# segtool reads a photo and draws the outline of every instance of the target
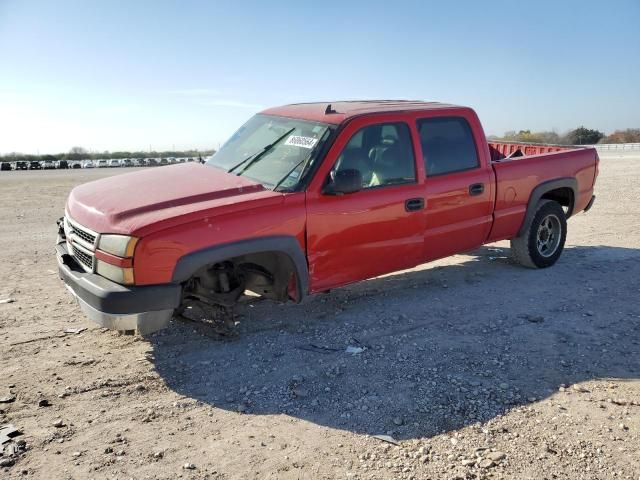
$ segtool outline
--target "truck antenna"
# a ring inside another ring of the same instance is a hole
[[[325,114],[333,114],[338,113],[337,111],[333,109],[331,104],[328,104],[325,110]]]

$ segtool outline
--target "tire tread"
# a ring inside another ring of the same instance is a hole
[[[534,269],[543,268],[553,265],[563,250],[566,234],[566,219],[562,219],[564,231],[560,234],[564,237],[558,247],[559,252],[555,260],[550,265],[538,265],[535,261],[534,256],[538,253],[534,251],[535,247],[532,243],[531,227],[538,221],[539,214],[542,209],[549,204],[553,204],[553,208],[557,208],[558,212],[564,214],[561,205],[552,200],[545,199],[540,201],[536,207],[536,212],[532,220],[526,227],[525,231],[521,236],[515,237],[510,240],[512,257],[516,262],[525,267]]]

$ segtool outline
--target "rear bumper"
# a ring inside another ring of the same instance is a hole
[[[117,330],[136,330],[143,335],[167,327],[175,309],[179,306],[181,298],[181,285],[170,284],[147,286],[122,286],[94,273],[89,273],[82,269],[68,252],[66,242],[62,241],[56,247],[59,275],[67,288],[75,298],[84,313],[93,321],[106,328]]]

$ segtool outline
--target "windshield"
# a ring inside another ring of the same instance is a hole
[[[237,175],[245,176],[262,184],[268,188],[289,190],[295,188],[302,177],[305,170],[310,167],[330,132],[328,125],[310,121],[258,114],[253,117],[238,130],[206,163]]]

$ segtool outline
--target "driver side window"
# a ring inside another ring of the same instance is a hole
[[[354,134],[338,158],[331,172],[331,177],[335,178],[336,172],[347,170],[358,170],[362,176],[362,189],[416,182],[415,162],[409,126],[402,122],[394,123],[378,124],[365,127]]]

